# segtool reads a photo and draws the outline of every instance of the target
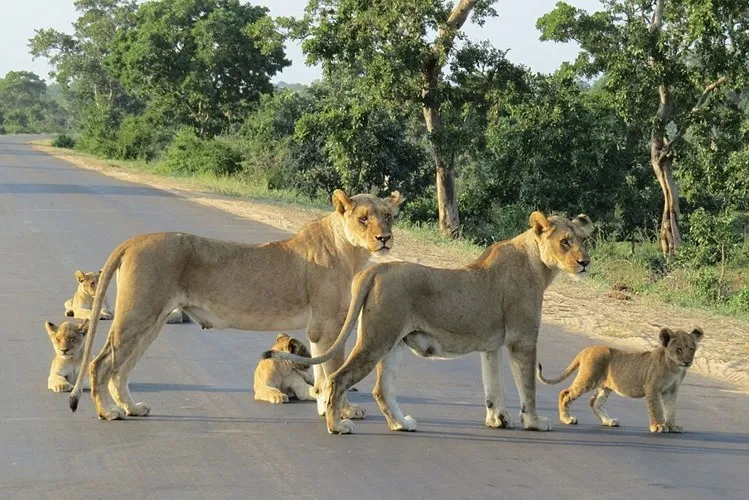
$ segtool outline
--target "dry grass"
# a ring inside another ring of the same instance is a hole
[[[749,391],[749,323],[743,321],[698,310],[664,304],[650,297],[643,298],[621,290],[611,294],[599,283],[589,281],[580,283],[561,278],[547,290],[543,313],[544,321],[562,326],[571,333],[584,335],[623,347],[646,348],[653,346],[660,327],[687,328],[698,325],[704,328],[706,336],[696,358],[694,371],[734,383],[743,390]],[[123,180],[145,184],[177,194],[198,203],[222,209],[231,213],[293,232],[309,221],[324,215],[328,210],[308,202],[292,204],[293,199],[274,201],[274,193],[264,192],[256,187],[238,186],[239,182],[216,180],[177,178],[149,173],[144,165],[105,161],[73,151],[59,149],[35,142],[35,148],[83,168],[94,170]],[[456,267],[469,263],[482,249],[469,243],[447,241],[426,228],[399,228],[394,232],[398,242],[387,260],[405,260],[438,267]],[[230,194],[217,194],[231,188]]]

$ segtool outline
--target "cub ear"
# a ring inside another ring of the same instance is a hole
[[[674,335],[674,332],[668,328],[665,327],[660,330],[659,335],[659,340],[661,344],[665,347],[667,346]]]
[[[290,353],[300,356],[305,357],[309,357],[309,351],[303,343],[297,339],[292,339],[289,344]]]
[[[279,333],[276,338],[276,342],[277,342],[285,338],[287,338],[290,336],[286,333],[285,333],[281,332],[283,333]]]
[[[58,328],[55,324],[48,321],[45,321],[45,328],[49,336],[53,336],[57,332]]]
[[[339,189],[337,189],[333,192],[332,199],[335,210],[342,215],[346,211],[350,211],[353,207],[353,203],[350,199],[345,193],[345,192]]]
[[[699,327],[695,327],[690,333],[695,342],[699,342],[703,339],[704,334],[703,330]]]
[[[75,274],[76,280],[80,283],[82,283],[86,278],[85,273],[79,270],[76,270]]]
[[[536,235],[540,235],[550,227],[550,223],[544,214],[540,211],[534,211],[531,215],[529,220],[530,226],[534,231]]]
[[[591,220],[588,216],[584,214],[580,214],[574,218],[571,222],[584,232],[586,238],[591,235],[593,229],[593,225]]]
[[[76,329],[80,334],[85,335],[88,331],[90,325],[90,321],[89,319],[85,319]]]

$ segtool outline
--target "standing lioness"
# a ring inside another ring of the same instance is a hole
[[[185,233],[160,233],[137,236],[122,243],[112,252],[103,268],[94,303],[82,364],[88,361],[105,293],[114,274],[119,269],[114,320],[104,347],[90,365],[91,394],[99,417],[108,420],[147,415],[150,411],[146,403],[134,403],[128,388],[128,376],[141,356],[158,335],[169,313],[180,306],[190,318],[204,328],[227,328],[269,331],[307,329],[313,355],[330,347],[345,318],[350,299],[350,286],[353,276],[365,266],[370,254],[388,251],[393,245],[392,224],[403,200],[397,191],[384,200],[365,193],[349,197],[338,189],[332,196],[335,212],[304,226],[298,234],[287,240],[256,245],[215,240]],[[325,373],[330,374],[343,363],[342,353],[320,369],[315,370],[316,387],[321,387]],[[70,408],[76,410],[81,392],[84,373],[82,369],[70,398]],[[351,404],[345,412],[354,419],[363,417],[363,409]],[[107,388],[117,405],[110,406]],[[325,407],[318,401],[318,409]]]
[[[662,328],[659,335],[661,346],[649,352],[627,352],[604,346],[591,346],[580,352],[559,377],[552,379],[544,379],[541,364],[537,368],[537,378],[545,384],[557,384],[568,377],[579,368],[578,374],[570,387],[559,393],[559,416],[562,423],[577,424],[577,418],[569,414],[569,408],[574,401],[588,391],[597,390],[589,402],[591,409],[604,426],[615,427],[619,425],[619,421],[606,415],[605,405],[611,390],[624,397],[639,398],[646,397],[651,432],[682,432],[683,428],[676,424],[676,402],[679,389],[688,369],[692,364],[697,346],[703,336],[702,329],[696,328],[689,333],[682,330],[673,331],[667,328]]]
[[[590,263],[585,242],[593,227],[588,216],[580,215],[571,221],[561,217],[546,217],[539,211],[530,216],[531,229],[512,239],[491,245],[474,263],[459,269],[438,269],[405,262],[378,264],[358,274],[352,285],[352,300],[345,323],[334,346],[321,357],[309,359],[285,353],[267,352],[264,356],[292,360],[300,364],[324,363],[342,348],[357,318],[359,322],[357,343],[343,366],[327,378],[327,430],[332,433],[350,433],[354,429],[351,420],[339,421],[347,389],[361,380],[377,365],[377,378],[374,395],[392,430],[416,430],[415,420],[401,412],[395,399],[394,384],[402,349],[406,346],[419,356],[431,358],[451,358],[479,351],[486,399],[486,426],[505,427],[512,425],[506,407],[500,369],[500,346],[506,345],[510,355],[512,370],[521,400],[520,419],[525,429],[550,430],[549,420],[536,414],[535,381],[536,350],[544,291],[560,271],[578,277],[586,275]]]

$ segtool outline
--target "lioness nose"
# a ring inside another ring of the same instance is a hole
[[[582,266],[585,267],[587,267],[590,263],[590,259],[588,258],[583,258],[585,259],[581,259],[577,260],[577,263]]]
[[[376,239],[380,241],[384,244],[385,243],[389,240],[391,239],[391,235],[378,235],[380,236],[376,236]]]

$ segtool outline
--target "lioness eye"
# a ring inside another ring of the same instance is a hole
[[[359,218],[359,221],[363,224],[367,223],[368,219],[367,215]]]
[[[561,245],[566,247],[569,246],[569,241],[566,239],[562,239],[560,242]]]

